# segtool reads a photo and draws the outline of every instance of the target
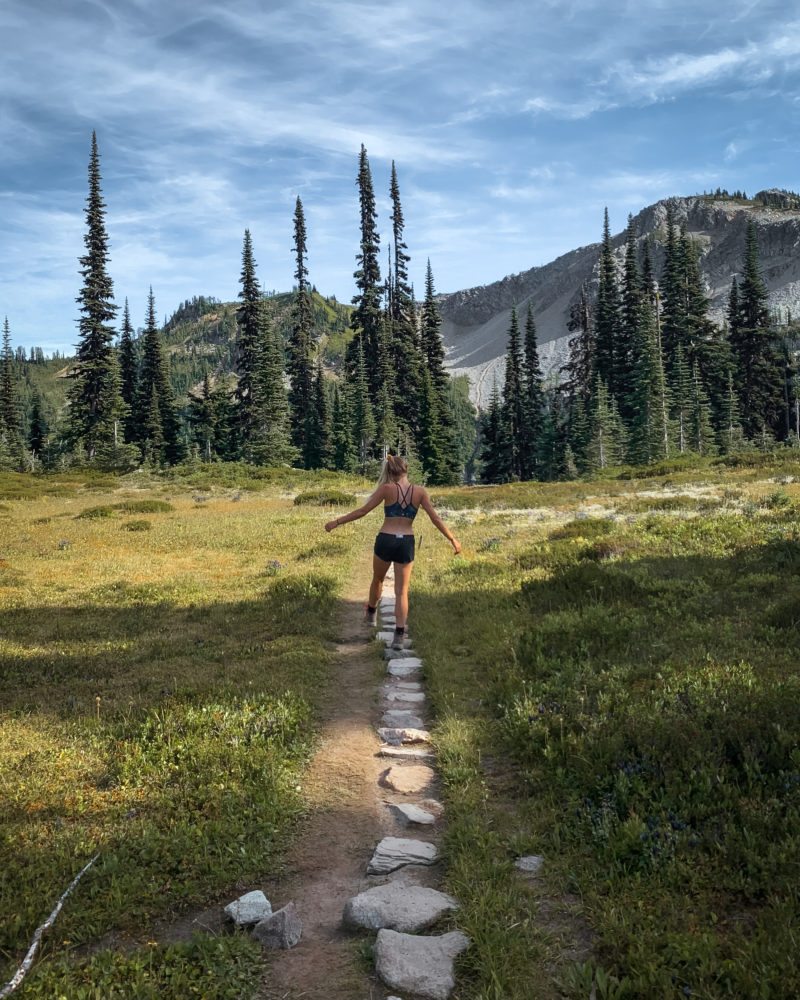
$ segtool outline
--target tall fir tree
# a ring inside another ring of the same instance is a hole
[[[502,450],[506,466],[505,479],[523,479],[525,459],[523,448],[526,422],[525,403],[523,394],[521,341],[516,304],[511,311],[506,357],[505,376],[503,392],[503,446]]]
[[[377,229],[377,211],[371,172],[366,150],[362,143],[360,155],[358,175],[356,181],[359,192],[360,224],[360,248],[356,258],[357,268],[354,274],[357,292],[352,301],[355,307],[351,319],[351,326],[358,332],[361,343],[369,389],[373,394],[377,393],[379,377],[379,351],[382,323],[381,297],[382,290],[379,259],[380,249],[380,239]],[[349,354],[350,372],[357,363],[354,347]]]
[[[506,472],[506,464],[502,455],[503,435],[502,420],[503,422],[502,406],[499,388],[495,379],[491,392],[488,410],[480,417],[480,480],[484,483],[503,483]]]
[[[7,316],[4,320],[2,342],[2,354],[0,358],[0,436],[3,440],[4,450],[13,463],[20,463],[22,456],[22,443],[20,431],[20,421],[13,366],[14,362],[9,322]]]
[[[437,425],[441,439],[441,447],[436,451],[440,457],[436,466],[422,467],[432,484],[453,484],[459,482],[461,472],[455,445],[452,415],[449,408],[448,376],[444,367],[445,354],[440,331],[441,317],[435,295],[434,279],[430,261],[428,259],[426,269],[425,297],[421,311],[420,338],[421,360],[424,369],[429,375]],[[423,377],[423,391],[427,391]]]
[[[134,415],[137,395],[138,367],[135,347],[133,338],[134,330],[131,322],[128,301],[126,296],[118,352],[121,382],[121,395],[128,409],[128,414],[125,420],[125,438],[127,442],[133,441],[135,436]]]
[[[314,375],[312,361],[312,345],[314,320],[311,293],[308,282],[306,224],[301,200],[298,195],[294,214],[295,296],[292,312],[291,331],[287,346],[287,367],[291,386],[289,396],[293,445],[299,450],[303,465],[307,468],[319,467],[313,464],[316,459],[316,444],[311,440],[314,387]]]
[[[260,323],[256,375],[254,382],[255,410],[251,442],[252,459],[258,464],[273,466],[288,464],[296,459],[298,451],[292,446],[288,398],[284,382],[285,368],[279,336],[270,323],[266,311],[261,307],[259,319]]]
[[[332,421],[328,393],[325,382],[321,357],[318,356],[314,384],[314,390],[311,408],[311,418],[309,422],[309,447],[308,456],[310,468],[321,469],[330,467],[332,455]]]
[[[675,218],[673,205],[668,202],[666,213],[666,237],[664,267],[660,285],[662,316],[662,346],[668,379],[674,383],[676,377],[677,353],[678,346],[682,346],[685,362],[686,334],[686,306],[684,245],[681,240]]]
[[[68,392],[70,408],[69,416],[72,441],[83,443],[89,461],[94,460],[99,446],[113,438],[113,420],[111,414],[114,398],[112,341],[115,333],[110,324],[118,310],[113,300],[113,283],[108,271],[109,247],[105,224],[105,204],[102,196],[99,152],[95,133],[93,131],[88,175],[89,191],[85,213],[87,227],[84,236],[85,253],[79,260],[83,284],[76,300],[79,305],[79,342],[77,346],[73,383]]]
[[[333,468],[339,471],[353,472],[356,467],[358,458],[352,432],[352,424],[349,409],[346,383],[338,383],[334,389],[332,416],[332,462]]]
[[[598,374],[593,399],[593,410],[590,420],[590,432],[587,450],[587,466],[592,471],[601,470],[620,463],[623,459],[625,446],[625,431],[614,400]]]
[[[30,427],[28,438],[28,448],[35,457],[44,462],[46,458],[49,430],[45,416],[42,398],[38,390],[34,390],[31,399]]]
[[[647,359],[642,357],[643,338],[642,333],[643,305],[642,283],[638,262],[638,249],[636,232],[633,217],[629,214],[626,235],[626,241],[619,322],[614,361],[614,385],[621,415],[629,427],[641,419],[641,409],[644,404],[641,390],[643,366],[647,366]]]
[[[698,360],[695,356],[692,367],[691,379],[690,426],[690,447],[701,456],[713,455],[717,451],[714,431],[711,419],[711,406],[700,373]]]
[[[392,206],[392,242],[394,262],[394,274],[390,283],[389,310],[391,325],[390,341],[394,376],[394,410],[398,422],[405,431],[413,434],[417,428],[421,379],[421,364],[417,331],[413,306],[413,293],[409,282],[408,269],[410,259],[404,237],[404,221],[396,169],[393,161],[392,166],[390,194]]]
[[[616,392],[617,352],[617,344],[620,322],[620,304],[615,261],[609,223],[608,210],[604,210],[603,232],[599,265],[599,279],[594,328],[595,346],[595,373],[613,396]]]
[[[750,219],[747,228],[745,258],[741,281],[735,295],[732,287],[731,298],[735,300],[738,312],[730,326],[729,339],[736,367],[736,382],[738,389],[742,423],[747,437],[763,440],[774,432],[782,433],[783,370],[779,352],[775,342],[775,333],[770,327],[767,290],[760,271],[757,243],[754,224]]]
[[[262,350],[262,300],[255,269],[255,262],[250,232],[247,228],[244,234],[240,280],[241,288],[238,296],[242,303],[237,310],[237,352],[236,364],[238,375],[235,396],[238,430],[238,450],[241,458],[253,460],[252,452],[260,402],[257,395],[259,372]]]
[[[180,439],[180,426],[176,409],[168,359],[165,354],[156,320],[154,297],[152,287],[149,291],[143,343],[142,359],[137,388],[134,419],[136,438],[152,461],[175,463],[182,457],[182,447]],[[154,422],[156,415],[161,422],[160,433],[155,433]],[[157,397],[158,407],[153,406],[153,391]]]
[[[215,411],[212,388],[209,374],[206,370],[200,394],[189,393],[189,420],[192,428],[195,445],[202,460],[208,463],[212,462],[215,457],[214,443],[217,426],[217,415]]]
[[[744,435],[739,416],[739,408],[738,395],[734,382],[734,375],[731,367],[728,372],[727,388],[721,409],[719,439],[722,451],[727,454],[741,449],[744,445]]]
[[[357,456],[358,463],[363,473],[370,455],[375,433],[375,426],[371,403],[362,338],[357,337],[355,369],[347,387],[348,410],[351,421],[351,432]]]
[[[529,301],[526,316],[522,368],[522,389],[524,417],[521,438],[522,468],[522,479],[536,479],[539,469],[539,453],[545,412],[544,391],[544,383],[539,356],[536,326],[532,306]]]
[[[675,354],[673,391],[673,415],[677,450],[682,454],[691,449],[691,426],[692,392],[691,378],[682,343],[678,343]]]

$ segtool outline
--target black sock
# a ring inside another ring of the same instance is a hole
[[[403,634],[405,630],[405,626],[396,626],[395,629],[395,633],[399,635]]]
[[[375,613],[376,611],[376,607],[372,607],[368,603],[366,607],[367,614],[371,615]]]

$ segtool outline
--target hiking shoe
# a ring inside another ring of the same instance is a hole
[[[401,650],[404,648],[405,630],[404,628],[395,628],[394,632],[394,636],[390,647],[395,650]]]
[[[377,608],[371,608],[367,605],[365,609],[364,621],[366,624],[374,627],[377,623]]]

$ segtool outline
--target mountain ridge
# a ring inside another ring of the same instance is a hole
[[[507,338],[511,309],[515,303],[523,318],[529,302],[533,308],[543,369],[552,379],[566,358],[571,334],[566,327],[570,308],[577,300],[584,281],[592,295],[596,287],[600,242],[566,252],[549,263],[508,276],[490,284],[442,295],[439,299],[447,369],[452,373],[470,376],[472,399],[480,406],[486,406],[494,379],[502,387]],[[775,190],[760,192],[753,201],[728,197],[701,195],[663,199],[642,209],[634,218],[639,245],[650,235],[653,239],[653,260],[657,276],[663,268],[667,207],[672,207],[677,225],[685,224],[689,235],[700,244],[700,263],[711,300],[710,318],[720,324],[724,319],[732,277],[742,269],[747,221],[755,222],[762,275],[769,292],[770,307],[785,316],[787,308],[794,316],[800,315],[800,212],[795,196]],[[621,269],[626,237],[624,229],[611,239]],[[792,207],[775,207],[755,199],[778,201],[782,195]]]

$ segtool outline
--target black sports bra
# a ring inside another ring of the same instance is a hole
[[[418,508],[414,506],[412,502],[407,502],[408,496],[413,502],[413,485],[409,485],[408,489],[404,493],[401,489],[398,483],[395,483],[397,490],[397,498],[395,502],[389,505],[385,505],[384,511],[385,517],[404,517],[413,521],[417,513]]]

